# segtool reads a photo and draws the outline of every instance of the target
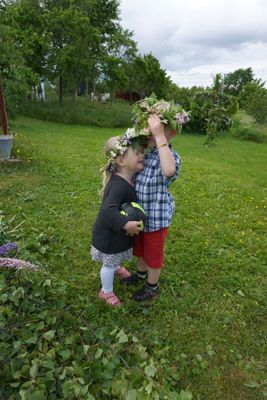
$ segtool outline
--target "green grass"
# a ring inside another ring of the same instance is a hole
[[[91,261],[88,251],[90,243],[92,225],[100,204],[97,194],[100,184],[99,166],[103,161],[102,148],[108,136],[120,134],[123,129],[107,129],[46,123],[25,117],[17,119],[13,128],[18,132],[14,149],[27,161],[16,164],[4,164],[0,166],[1,209],[6,221],[12,218],[12,227],[22,223],[15,231],[14,238],[19,239],[21,254],[30,261],[40,263],[54,279],[66,282],[73,291],[73,303],[81,301],[87,306],[85,317],[111,329],[114,325],[137,336],[157,362],[157,368],[167,360],[169,366],[180,374],[175,390],[188,389],[197,400],[254,400],[263,399],[264,329],[264,272],[267,246],[265,233],[266,213],[266,145],[240,141],[230,137],[219,137],[211,147],[203,146],[203,136],[186,134],[176,137],[173,143],[182,160],[181,177],[170,187],[176,202],[176,211],[166,244],[165,264],[160,280],[162,295],[156,302],[141,305],[133,303],[129,297],[134,289],[123,288],[116,281],[115,288],[124,305],[119,311],[111,309],[97,300],[96,295],[99,285],[99,266]],[[134,261],[129,266],[134,270]]]
[[[89,101],[83,97],[78,97],[74,105],[70,98],[64,98],[64,102],[60,106],[58,98],[51,96],[45,102],[30,100],[26,100],[23,106],[22,114],[26,116],[40,119],[46,121],[57,122],[69,124],[89,125],[103,127],[122,127],[130,125],[132,116],[131,113],[131,105],[129,102],[121,100],[115,100],[112,102],[105,103]]]
[[[246,111],[241,109],[234,115],[233,119],[234,125],[230,132],[234,136],[240,139],[251,141],[258,142],[258,143],[267,142],[267,124],[260,124],[256,122],[255,118],[249,115]]]

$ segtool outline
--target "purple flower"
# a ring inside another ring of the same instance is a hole
[[[19,269],[27,268],[33,270],[37,270],[38,267],[35,265],[25,261],[19,259],[13,258],[4,258],[0,257],[0,267],[6,267],[10,268]]]
[[[8,253],[17,248],[17,244],[15,242],[11,242],[3,245],[0,245],[0,255],[4,255]]]

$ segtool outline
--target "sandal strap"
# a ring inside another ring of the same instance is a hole
[[[132,275],[131,274],[125,267],[121,266],[119,266],[115,272],[115,274],[121,278],[122,279],[128,278]]]
[[[115,294],[114,292],[106,293],[103,292],[102,289],[101,289],[98,295],[98,296],[108,304],[113,306],[117,306],[121,304],[120,300],[119,299]]]
[[[133,294],[132,299],[136,301],[143,301],[151,299],[158,296],[160,294],[160,290],[159,289],[155,290],[151,289],[148,285],[145,285],[145,286],[135,293]]]

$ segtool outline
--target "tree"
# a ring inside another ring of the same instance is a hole
[[[240,97],[242,101],[243,106],[249,114],[255,118],[258,123],[264,123],[267,118],[267,89],[254,82],[253,82],[246,85],[242,91]]]
[[[118,26],[117,29],[114,33],[110,35],[106,50],[106,54],[104,55],[102,65],[100,69],[102,74],[102,80],[101,85],[105,85],[112,95],[119,91],[125,91],[131,87],[131,81],[132,77],[130,71],[130,67],[136,56],[137,50],[136,42],[132,38],[132,32],[125,30]]]
[[[260,79],[256,79],[254,78],[254,74],[251,68],[242,69],[242,68],[230,73],[229,73],[224,76],[223,87],[224,92],[231,95],[235,96],[239,98],[240,94],[246,85],[250,83],[254,83],[260,86],[262,85],[262,81]]]
[[[60,86],[60,101],[62,101],[63,95],[63,82],[72,92],[76,91],[77,87],[81,81],[86,81],[88,87],[88,80],[91,79],[93,87],[99,73],[99,66],[103,61],[105,55],[106,55],[111,35],[119,29],[118,18],[118,0],[73,0],[69,2],[62,0],[44,0],[48,9],[49,21],[49,28],[52,34],[51,47],[49,55],[49,63],[55,76],[59,76]]]
[[[131,86],[130,89],[140,94],[140,97],[143,98],[149,95],[154,92],[158,98],[162,98],[166,96],[171,82],[170,78],[167,76],[166,71],[162,69],[159,60],[154,56],[151,53],[140,56],[135,57],[132,63],[129,67],[128,71],[132,79],[128,82],[131,82]]]
[[[21,0],[19,1],[10,1],[5,8],[4,13],[4,25],[9,32],[10,38],[12,38],[13,43],[20,52],[24,64],[31,73],[27,77],[29,86],[35,88],[36,95],[40,88],[41,79],[45,74],[47,49],[49,45],[49,40],[47,32],[45,28],[44,13],[44,8],[40,0]]]
[[[3,91],[5,94],[5,101],[8,115],[11,116],[16,114],[20,109],[23,101],[30,88],[30,84],[37,81],[36,76],[27,65],[24,56],[24,50],[21,45],[17,40],[17,35],[18,31],[16,27],[11,24],[13,8],[12,10],[13,3],[9,2],[5,2],[1,4],[0,11],[0,52],[1,56],[0,63],[0,77],[2,84]]]

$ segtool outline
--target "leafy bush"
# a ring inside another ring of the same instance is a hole
[[[247,104],[246,109],[250,115],[251,115],[255,118],[258,123],[266,123],[267,121],[267,91],[266,89],[262,89],[262,90],[255,94],[253,98],[251,98],[250,102]]]
[[[84,297],[80,304],[72,305],[70,289],[65,283],[53,281],[41,271],[35,272],[1,269],[0,280],[0,399],[14,400],[19,399],[26,400],[59,399],[105,399],[110,397],[114,399],[143,400],[167,398],[175,400],[192,399],[191,393],[182,390],[179,395],[173,388],[179,385],[180,377],[177,371],[169,367],[166,360],[162,361],[159,369],[159,360],[155,361],[135,336],[115,326],[102,326],[97,319],[83,317],[84,311]],[[79,297],[76,289],[75,298]],[[162,373],[162,368],[168,372]]]
[[[207,143],[213,140],[217,132],[224,131],[230,129],[232,122],[231,116],[237,111],[238,103],[235,97],[222,93],[222,83],[220,74],[217,74],[212,89],[196,93],[190,105],[190,111],[191,119],[188,125],[193,131],[196,131],[207,135]]]
[[[241,126],[237,126],[232,129],[232,135],[240,139],[254,142],[259,143],[263,143],[265,139],[265,137],[263,134],[256,130],[252,128]]]

